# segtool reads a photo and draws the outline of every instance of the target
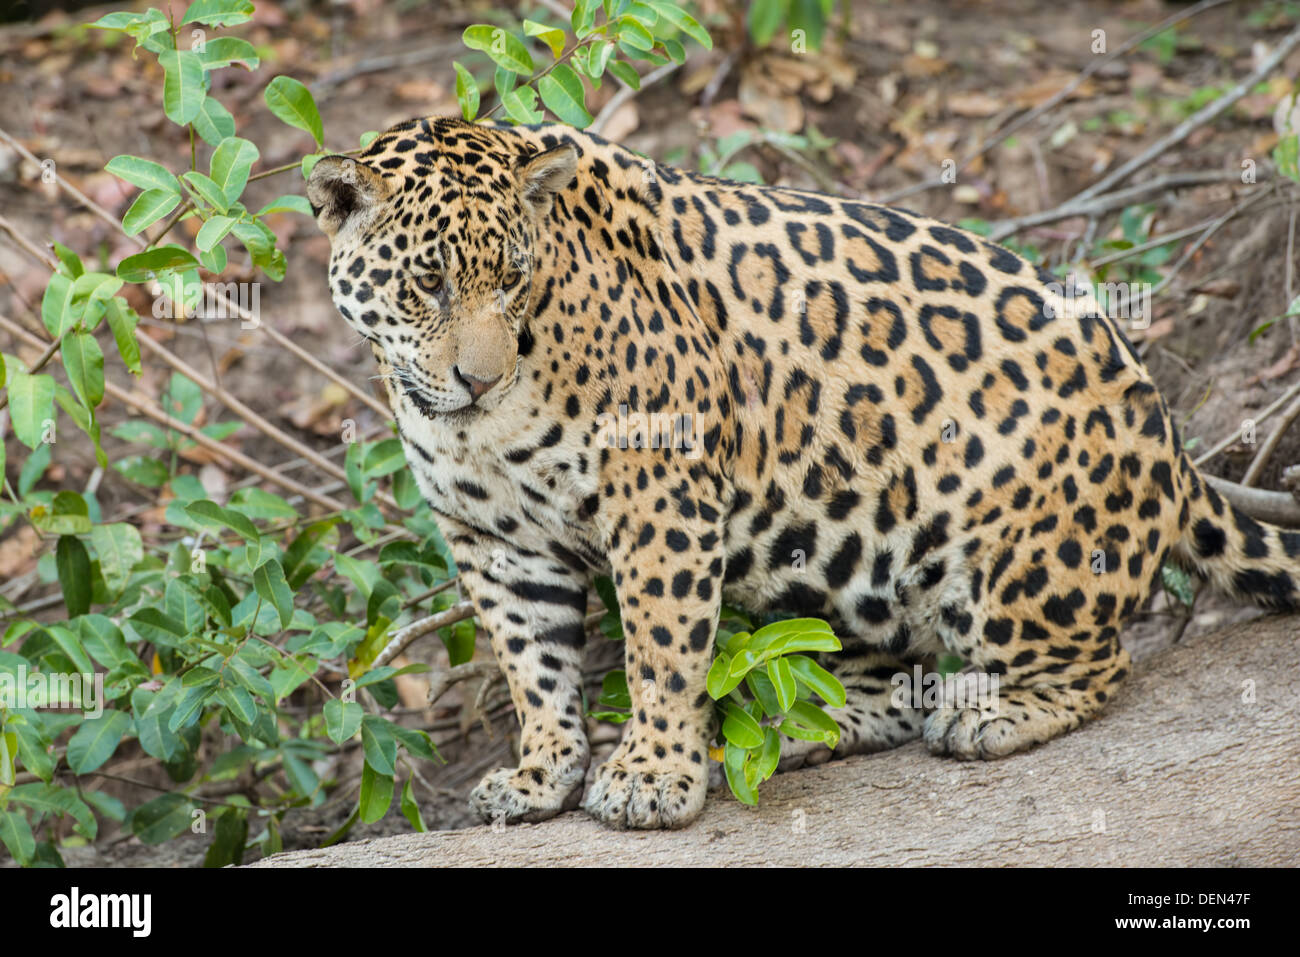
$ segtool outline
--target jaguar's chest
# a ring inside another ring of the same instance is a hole
[[[509,425],[488,415],[466,427],[399,413],[398,419],[409,466],[425,501],[436,511],[521,546],[543,549],[553,541],[593,561],[600,553],[589,504],[599,488],[592,454],[559,431],[542,420]]]

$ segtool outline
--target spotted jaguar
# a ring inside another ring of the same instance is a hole
[[[1003,757],[1072,730],[1111,700],[1130,667],[1119,628],[1153,591],[1167,560],[1273,610],[1296,608],[1300,536],[1253,520],[1219,497],[1188,460],[1166,404],[1120,328],[1087,294],[1077,295],[1012,252],[972,233],[907,211],[796,189],[735,183],[671,168],[595,136],[557,125],[509,126],[430,117],[393,126],[356,157],[326,156],[311,171],[306,193],[332,248],[327,277],[337,311],[371,346],[416,484],[436,515],[510,689],[520,729],[520,767],[494,770],[472,791],[471,804],[486,820],[539,821],[579,805],[614,828],[676,828],[695,820],[706,800],[714,708],[705,686],[722,602],[830,621],[845,647],[827,661],[847,689],[836,756],[889,748],[921,736],[931,752],[966,759]],[[615,752],[590,777],[581,668],[590,584],[597,574],[613,578],[623,625],[633,715]],[[993,700],[927,706],[897,699],[895,676],[945,653],[999,680]],[[636,416],[668,434],[615,434]],[[792,742],[783,763],[816,759]]]

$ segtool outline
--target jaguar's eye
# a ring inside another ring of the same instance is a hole
[[[522,278],[522,272],[516,268],[511,268],[506,274],[503,279],[502,288],[508,290],[513,288],[518,285]]]
[[[429,294],[435,294],[441,290],[443,283],[443,279],[440,273],[427,273],[415,277],[414,282],[417,287],[422,291]]]

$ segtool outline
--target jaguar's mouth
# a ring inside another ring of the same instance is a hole
[[[394,367],[393,377],[400,387],[403,393],[417,411],[425,418],[462,416],[480,411],[473,401],[456,407],[447,407],[444,402],[440,402],[434,392],[420,383],[412,371],[404,367]]]

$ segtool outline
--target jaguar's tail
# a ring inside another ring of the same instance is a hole
[[[1182,539],[1175,547],[1173,557],[1178,563],[1200,574],[1218,589],[1276,611],[1300,611],[1300,533],[1257,521],[1229,503],[1210,486],[1185,459],[1182,464],[1189,512]]]

